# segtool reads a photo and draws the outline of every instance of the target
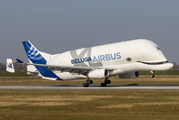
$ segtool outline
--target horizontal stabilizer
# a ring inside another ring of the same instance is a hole
[[[19,63],[24,63],[24,62],[18,59],[15,60]]]

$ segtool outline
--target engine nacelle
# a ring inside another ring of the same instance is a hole
[[[91,78],[104,78],[109,76],[109,71],[105,69],[96,69],[98,70],[94,70],[88,73],[88,77]]]
[[[132,72],[119,75],[120,78],[127,78],[125,79],[135,78],[139,77],[139,71],[135,71],[137,72]]]

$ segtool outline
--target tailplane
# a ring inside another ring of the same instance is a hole
[[[35,65],[28,65],[21,60],[20,59],[16,59],[17,62],[21,64],[26,64],[27,66],[27,71],[23,71],[23,72],[27,72],[27,74],[38,76],[40,76],[38,70],[33,66]]]

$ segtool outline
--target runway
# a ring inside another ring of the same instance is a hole
[[[81,85],[0,85],[0,90],[179,90],[179,85],[109,85],[106,87],[102,87],[99,85],[91,85],[88,87],[84,87]]]

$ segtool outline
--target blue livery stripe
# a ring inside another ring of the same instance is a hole
[[[12,68],[12,63],[10,63],[8,67],[11,68]]]
[[[24,47],[28,58],[29,59],[31,60],[33,64],[45,64],[45,66],[47,62],[43,57],[38,51],[39,50],[34,49],[36,48],[32,46],[28,41],[24,41],[23,44]],[[45,77],[56,78],[59,80],[63,80],[60,78],[50,70],[48,70],[48,67],[39,66],[35,66],[37,70],[41,73],[41,75]]]

